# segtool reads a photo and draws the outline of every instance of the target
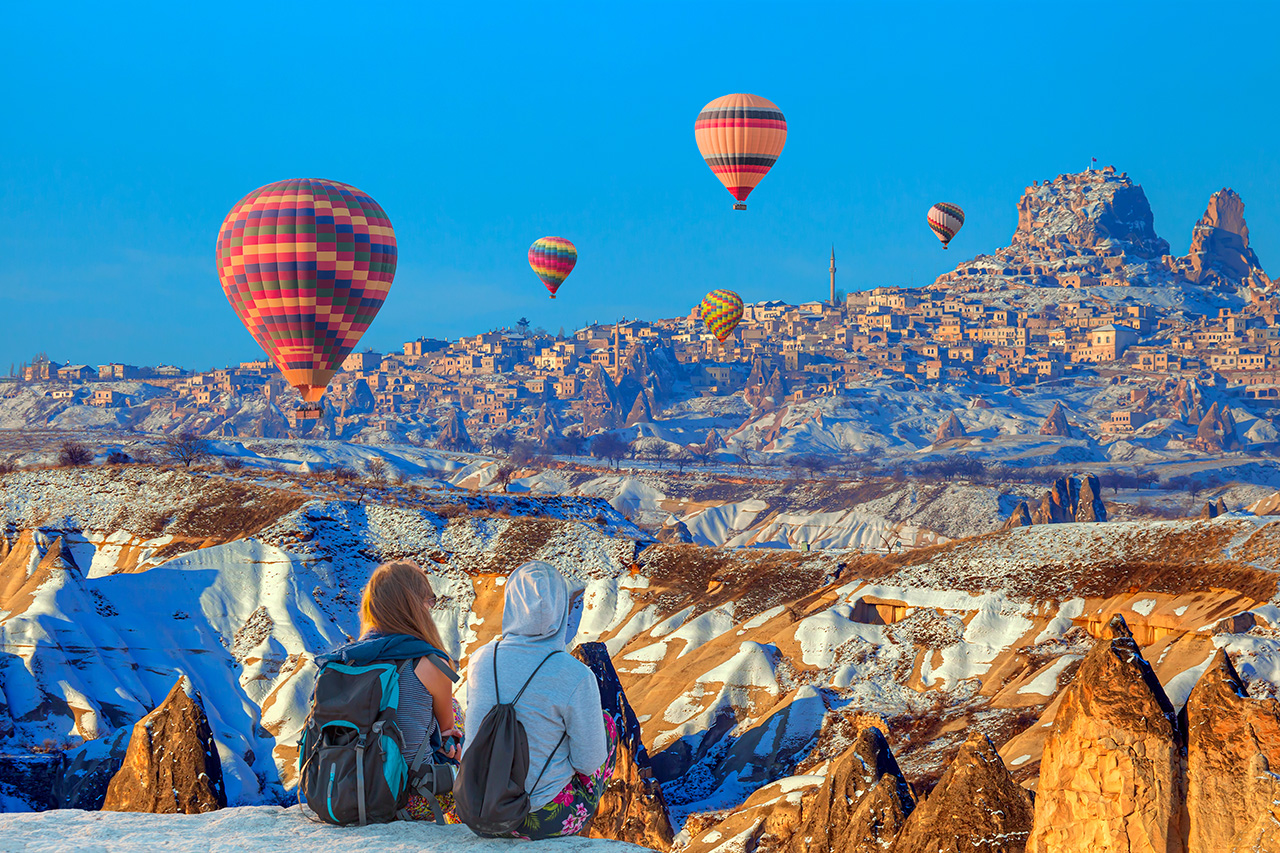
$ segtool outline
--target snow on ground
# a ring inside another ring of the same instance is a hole
[[[171,853],[297,853],[301,850],[321,850],[327,853],[482,853],[528,848],[528,842],[480,838],[462,825],[438,826],[429,822],[399,821],[362,827],[336,827],[306,818],[298,807],[261,806],[230,808],[198,815],[169,815],[62,810],[19,814],[0,814],[0,853],[137,853],[159,849]],[[626,843],[574,836],[537,842],[537,849],[573,853],[622,853],[649,849]]]

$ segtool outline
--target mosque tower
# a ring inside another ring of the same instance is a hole
[[[836,299],[835,278],[836,268],[834,256],[834,246],[832,246],[829,271],[830,275],[830,303],[832,307],[836,307]]]

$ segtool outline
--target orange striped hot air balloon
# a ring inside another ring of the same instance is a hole
[[[733,205],[734,210],[745,210],[747,197],[773,166],[784,147],[786,139],[786,120],[777,106],[767,99],[749,94],[730,94],[711,101],[700,112],[695,123],[695,138],[703,159],[738,202]]]

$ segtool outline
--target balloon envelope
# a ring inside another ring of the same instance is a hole
[[[712,334],[722,343],[730,336],[743,317],[744,305],[742,298],[735,292],[723,289],[712,290],[705,296],[700,307],[703,321]]]
[[[248,194],[234,206],[221,225],[216,248],[217,266],[223,289],[239,319],[307,402],[317,402],[346,356],[353,350],[385,300],[397,266],[396,236],[384,211],[370,196],[351,186],[329,180],[295,179],[271,183]]]
[[[548,236],[538,239],[531,245],[528,255],[530,265],[549,291],[553,300],[559,287],[575,266],[577,258],[577,253],[575,245],[565,238]]]
[[[777,106],[767,99],[748,94],[730,94],[711,101],[700,112],[695,123],[695,136],[699,150],[707,164],[739,203],[734,205],[735,209],[745,209],[744,201],[774,164],[784,147],[787,133],[785,118]]]
[[[964,222],[964,212],[958,205],[940,202],[934,205],[929,209],[927,217],[929,226],[936,234],[946,248],[949,242],[961,228]]]

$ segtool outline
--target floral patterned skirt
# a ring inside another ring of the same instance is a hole
[[[614,771],[618,741],[619,724],[612,715],[607,710],[603,713],[608,743],[608,756],[604,764],[590,777],[577,772],[551,802],[528,815],[518,830],[497,837],[508,837],[532,840],[574,835],[580,832],[598,807],[602,795]]]
[[[435,815],[426,798],[414,792],[409,798],[406,810],[413,820],[435,821]],[[460,824],[461,822],[456,813],[456,808],[453,792],[435,796],[448,824]],[[452,702],[455,720],[455,726],[461,736],[465,737],[464,716],[456,697]]]

